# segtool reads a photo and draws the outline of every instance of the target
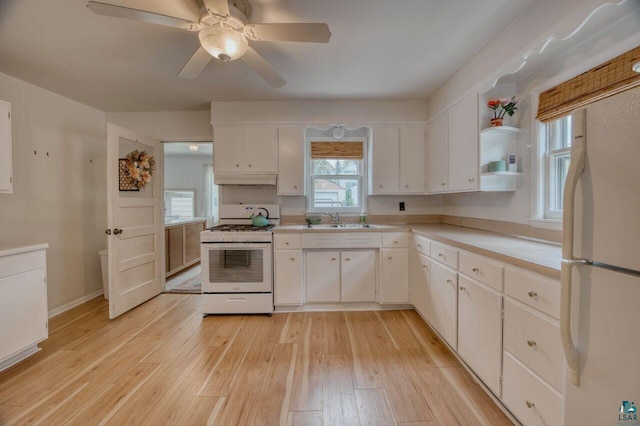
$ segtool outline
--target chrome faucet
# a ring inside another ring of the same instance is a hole
[[[322,214],[329,216],[332,220],[335,223],[339,223],[339,214],[337,211],[335,214],[331,214],[331,213],[326,212]]]

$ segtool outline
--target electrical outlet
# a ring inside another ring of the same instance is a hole
[[[405,211],[405,202],[399,202],[399,210],[401,211]]]

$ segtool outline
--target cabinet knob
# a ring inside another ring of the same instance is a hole
[[[379,185],[379,188],[383,188],[383,185]]]
[[[453,281],[451,279],[447,279],[446,282],[446,283],[453,284]]]
[[[388,256],[387,258],[388,260],[392,260],[392,256]]]
[[[461,287],[460,285],[459,290],[462,291],[466,290],[466,287],[462,286]]]
[[[473,267],[472,270],[472,271],[477,273],[478,271],[479,273],[479,269],[477,267]]]
[[[526,406],[529,408],[533,408],[535,405],[535,403],[531,401],[527,400],[526,402]]]
[[[442,181],[441,184],[441,186],[445,186],[446,184],[446,182]]]
[[[293,188],[296,189],[299,187],[296,185],[294,185]]]
[[[417,244],[417,247],[422,248],[424,247],[420,244]]]
[[[251,162],[250,164],[249,162],[248,167],[250,167],[251,169],[252,165]]]
[[[469,178],[468,181],[470,182],[474,182],[475,180],[475,178]]]
[[[399,243],[398,240],[393,240],[393,244],[397,244],[396,245]]]
[[[537,292],[530,290],[528,292],[528,296],[532,298],[536,297],[537,296]]]
[[[409,185],[407,184],[403,186],[408,189],[409,187]]]
[[[237,168],[240,167],[240,166],[237,162],[236,165]]]
[[[422,268],[427,270],[428,272],[428,266],[424,264],[423,263]]]
[[[444,259],[444,254],[442,253],[438,253],[439,258],[440,257],[443,257]]]
[[[286,240],[285,245],[289,246],[287,245],[289,245],[291,244],[287,241]]]
[[[290,261],[294,262],[292,261],[295,261],[295,258],[292,257],[291,256]]]
[[[334,257],[329,260],[333,261],[336,261],[336,258]]]
[[[536,346],[536,342],[534,340],[530,339],[529,340],[528,338],[527,343],[529,347],[533,347]]]
[[[345,258],[345,261],[350,261],[350,258]]]

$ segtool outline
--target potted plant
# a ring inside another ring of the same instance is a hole
[[[487,104],[488,107],[493,110],[494,116],[491,120],[491,126],[502,126],[503,119],[505,115],[512,116],[517,109],[516,104],[517,106],[518,101],[514,95],[511,99],[508,98],[494,99],[488,101]]]

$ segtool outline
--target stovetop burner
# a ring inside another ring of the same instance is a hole
[[[208,231],[221,232],[264,232],[272,230],[276,226],[272,224],[265,226],[260,227],[247,224],[225,224],[212,227],[207,229]]]

